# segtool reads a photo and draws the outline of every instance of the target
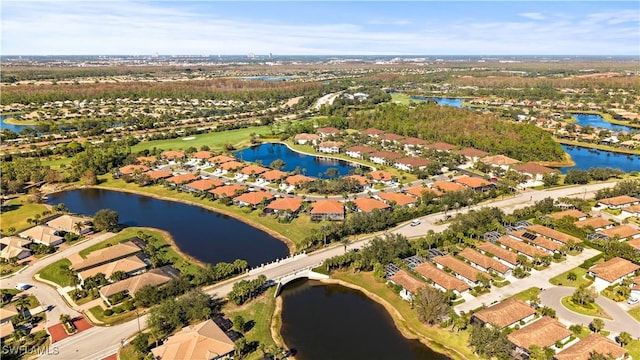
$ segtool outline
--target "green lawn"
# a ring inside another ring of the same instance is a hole
[[[578,287],[582,285],[588,286],[592,284],[592,280],[585,279],[585,275],[589,272],[585,269],[578,267],[567,271],[554,277],[549,280],[550,283],[557,286],[561,286]],[[578,279],[574,281],[569,281],[566,276],[571,272],[575,273]]]
[[[636,306],[628,312],[630,315],[638,321],[640,322],[640,307],[638,306]]]
[[[384,300],[400,313],[401,318],[394,320],[397,327],[405,329],[402,333],[407,333],[413,336],[427,339],[431,349],[445,353],[455,359],[479,359],[468,346],[469,332],[468,330],[453,333],[438,326],[427,326],[420,322],[415,311],[408,302],[404,301],[390,288],[382,282],[375,279],[371,272],[366,272],[354,273],[350,271],[333,272],[332,277],[359,286],[380,297]]]
[[[393,93],[395,94],[391,94],[391,100],[393,103],[397,103],[403,105],[409,105],[411,101],[410,96],[406,94],[402,93]]]
[[[26,194],[21,196],[17,196],[7,201],[2,207],[0,218],[1,230],[4,233],[8,233],[8,229],[13,227],[18,232],[23,230],[31,226],[26,220],[29,218],[33,219],[35,215],[42,215],[43,212],[48,210],[46,206],[42,204],[30,203]]]
[[[536,287],[532,287],[519,293],[515,294],[510,297],[519,299],[523,301],[528,301],[534,297],[539,296],[540,292],[540,288]]]
[[[137,314],[136,314],[135,310],[130,311],[126,311],[122,313],[109,316],[104,316],[104,311],[101,306],[98,305],[89,309],[92,315],[99,321],[103,322],[105,326],[110,326],[126,322],[136,318]],[[139,313],[142,315],[142,312]]]
[[[571,297],[565,297],[561,299],[561,304],[568,309],[577,313],[589,316],[610,319],[612,318],[597,304],[593,303],[584,306],[574,303]]]
[[[163,150],[168,150],[185,149],[192,146],[200,149],[201,146],[205,145],[209,146],[212,150],[222,150],[225,144],[230,143],[237,148],[250,143],[250,134],[254,133],[260,135],[270,135],[271,131],[270,127],[266,126],[259,126],[221,132],[213,132],[204,134],[192,135],[174,139],[147,141],[141,142],[132,147],[132,152],[135,153],[147,149],[157,148]],[[183,140],[184,138],[193,138],[192,140]]]
[[[625,348],[628,352],[630,356],[631,359],[640,359],[640,340],[632,340],[630,343],[625,346]]]
[[[38,274],[39,274],[41,278],[51,281],[63,287],[73,285],[70,275],[69,277],[64,270],[71,266],[71,262],[67,259],[62,259],[55,262],[42,269]]]

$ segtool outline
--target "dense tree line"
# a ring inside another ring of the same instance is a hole
[[[257,278],[252,280],[242,280],[234,283],[232,290],[229,292],[228,296],[229,301],[237,305],[241,305],[250,300],[256,297],[263,292],[267,279],[265,275],[261,275]]]
[[[626,195],[635,197],[640,196],[640,179],[630,179],[628,180],[619,181],[615,186],[608,188],[601,189],[596,192],[595,197],[598,200],[605,198],[613,197],[617,196]]]
[[[604,168],[591,168],[588,170],[572,169],[567,172],[564,182],[566,184],[586,184],[592,181],[602,181],[607,180],[614,177],[619,178],[625,174],[624,172],[618,169]]]
[[[204,320],[209,319],[211,315],[219,311],[219,303],[215,301],[208,295],[199,290],[193,290],[178,299],[168,298],[155,307],[150,310],[147,323],[150,329],[151,335],[157,339],[161,339],[178,329],[189,324],[197,323]]]

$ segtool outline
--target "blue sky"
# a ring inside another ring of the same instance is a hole
[[[262,1],[258,2],[236,1],[112,1],[96,0],[74,1],[45,1],[1,0],[1,54],[6,55],[28,54],[35,55],[129,54],[140,55],[159,53],[193,55],[264,54],[337,55],[364,54],[436,55],[637,55],[640,51],[640,1],[424,1],[402,2],[329,1],[321,2]]]

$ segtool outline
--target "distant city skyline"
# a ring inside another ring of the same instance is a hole
[[[1,55],[104,55],[115,54],[138,55],[232,55],[244,54],[305,55],[638,55],[640,50],[640,13],[638,1],[483,1],[347,2],[337,1],[315,2],[262,1],[258,2],[180,1],[45,1],[2,0],[1,5]]]

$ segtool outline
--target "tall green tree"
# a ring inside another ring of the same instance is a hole
[[[426,286],[419,289],[415,295],[414,304],[416,311],[421,322],[431,325],[438,323],[444,319],[449,312],[450,307],[448,298],[444,292],[429,286]]]

